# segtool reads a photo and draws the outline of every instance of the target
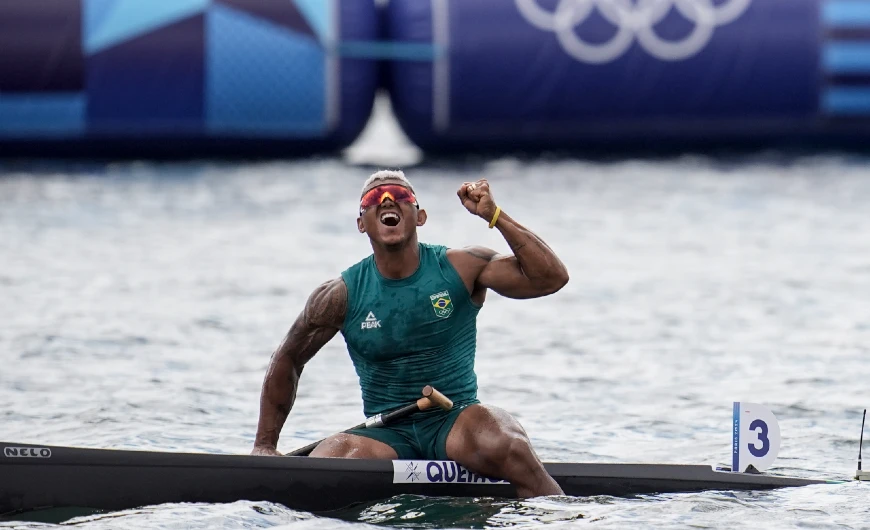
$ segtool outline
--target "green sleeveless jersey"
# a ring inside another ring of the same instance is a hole
[[[359,378],[366,417],[382,413],[420,399],[423,386],[430,384],[460,406],[477,402],[477,382],[474,366],[476,346],[476,318],[480,308],[473,303],[461,278],[446,256],[446,247],[419,243],[420,265],[410,277],[396,280],[385,278],[378,272],[373,254],[341,273],[348,290],[347,312],[342,331],[349,353]]]

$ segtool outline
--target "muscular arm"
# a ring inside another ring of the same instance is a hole
[[[513,256],[499,255],[493,250],[482,247],[469,247],[464,251],[483,264],[475,283],[482,287],[489,288],[506,297],[519,299],[540,297],[556,292],[566,284],[569,278],[566,267],[549,246],[538,236],[514,220],[502,211],[496,224],[513,252]]]
[[[310,296],[303,310],[291,327],[283,342],[273,354],[263,382],[260,404],[260,413],[254,451],[268,454],[276,448],[280,432],[295,400],[298,381],[304,365],[341,329],[346,314],[347,290],[346,285],[340,277],[320,285]]]

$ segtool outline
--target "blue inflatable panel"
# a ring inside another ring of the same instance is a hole
[[[393,61],[386,76],[397,118],[411,139],[425,150],[649,147],[745,144],[870,146],[870,0],[391,0],[386,19],[390,39],[432,46],[434,60]]]
[[[259,156],[306,154],[349,146],[368,121],[379,80],[379,65],[368,58],[343,57],[340,43],[377,40],[381,26],[373,0],[42,0],[7,0],[0,3],[0,155],[181,157],[214,155]]]

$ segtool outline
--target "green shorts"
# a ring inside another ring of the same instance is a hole
[[[379,441],[388,445],[395,450],[399,459],[449,460],[446,450],[446,443],[448,435],[460,413],[468,406],[475,403],[467,403],[447,411],[441,410],[429,411],[406,418],[386,426],[368,429],[351,429],[345,432]]]

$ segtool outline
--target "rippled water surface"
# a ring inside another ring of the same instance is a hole
[[[767,403],[779,418],[784,443],[773,472],[844,479],[855,471],[861,410],[870,403],[870,214],[870,159],[833,156],[790,158],[759,156],[728,161],[691,157],[603,162],[564,159],[427,162],[407,170],[430,217],[420,239],[455,246],[481,244],[507,251],[498,233],[464,211],[454,193],[462,181],[488,177],[501,207],[542,236],[564,258],[573,279],[559,294],[543,299],[519,302],[491,295],[479,317],[478,370],[481,400],[507,408],[523,422],[543,460],[729,464],[731,402],[737,400]],[[0,185],[0,440],[45,444],[247,454],[255,434],[260,386],[269,357],[313,288],[371,251],[354,226],[358,188],[371,169],[335,159],[255,164],[129,164],[31,167],[7,164]],[[267,503],[243,502],[221,505],[166,505],[72,519],[64,524],[86,528],[335,528],[386,525],[413,527],[638,527],[685,528],[867,527],[870,523],[870,485],[847,483],[759,493],[715,492],[619,498],[547,498],[526,500],[394,498],[330,517],[319,517]],[[361,420],[361,401],[350,361],[338,337],[308,364],[279,448],[286,451]],[[42,528],[40,523],[2,523],[10,527]]]

